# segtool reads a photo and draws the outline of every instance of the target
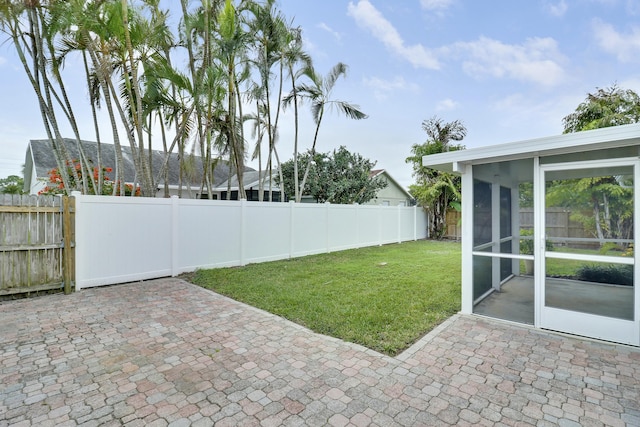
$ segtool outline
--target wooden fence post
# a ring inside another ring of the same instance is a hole
[[[74,264],[73,259],[74,251],[72,246],[74,239],[74,229],[72,219],[72,210],[75,211],[75,199],[67,196],[62,196],[63,208],[63,240],[64,244],[63,249],[63,267],[64,289],[64,294],[70,294],[72,282],[74,276],[73,269]]]

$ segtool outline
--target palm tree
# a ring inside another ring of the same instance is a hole
[[[237,11],[231,0],[226,0],[217,18],[218,22],[218,57],[226,73],[227,105],[226,117],[223,126],[224,138],[220,138],[229,148],[229,157],[238,177],[239,192],[238,196],[241,200],[246,198],[243,181],[244,161],[244,142],[239,137],[237,116],[236,116],[239,94],[237,85],[236,61],[245,45],[245,35],[239,23]],[[230,197],[230,191],[227,196]]]
[[[272,181],[273,167],[273,158],[275,147],[275,133],[277,129],[277,121],[280,105],[281,88],[278,95],[277,107],[272,109],[271,98],[272,67],[277,63],[283,34],[280,13],[274,8],[275,0],[266,0],[264,4],[259,4],[255,2],[250,2],[247,8],[251,13],[253,18],[249,23],[249,28],[251,32],[256,53],[253,63],[258,71],[259,82],[254,84],[252,94],[258,104],[258,114],[262,116],[266,122],[264,128],[266,132],[268,141],[268,150],[267,165],[269,172],[269,180]],[[263,180],[261,177],[258,191],[262,194]],[[272,186],[269,188],[269,201],[272,201]],[[272,110],[275,110],[276,114],[275,121],[272,117]],[[263,106],[262,113],[259,106]],[[282,84],[280,80],[280,89]]]
[[[60,90],[65,87],[57,72],[58,59],[54,48],[57,33],[49,28],[52,21],[51,12],[54,8],[49,9],[36,2],[16,2],[2,1],[0,5],[0,30],[8,35],[14,47],[39,103],[42,121],[49,139],[52,143],[53,151],[65,190],[69,193],[74,190],[82,190],[82,183],[75,168],[67,168],[73,161],[64,143],[59,126],[59,120],[56,111],[57,107],[61,108],[66,117],[70,118],[69,111],[64,110],[69,107],[63,100]],[[51,64],[53,64],[53,81],[50,77]],[[76,186],[72,187],[72,179]],[[31,62],[26,58],[30,56]]]
[[[329,72],[325,77],[320,76],[312,69],[305,70],[305,75],[310,80],[310,84],[303,83],[295,86],[295,92],[290,93],[284,100],[286,104],[291,103],[296,94],[300,96],[304,99],[308,99],[311,103],[311,110],[313,119],[316,125],[312,145],[309,151],[311,158],[315,155],[319,132],[320,127],[326,108],[335,108],[349,118],[359,120],[369,117],[359,109],[359,106],[343,101],[335,100],[331,99],[332,92],[339,77],[346,76],[347,66],[343,63],[337,63]],[[310,161],[306,167],[302,181],[299,186],[299,192],[296,202],[300,202],[304,190],[311,165]]]
[[[450,143],[454,141],[459,142],[466,136],[467,131],[464,125],[458,120],[446,123],[435,116],[422,122],[422,127],[428,137],[427,141],[423,144],[414,144],[411,149],[411,156],[407,158],[405,162],[413,164],[413,174],[418,183],[410,186],[410,192],[421,204],[430,211],[429,220],[429,235],[433,238],[441,238],[446,231],[446,213],[452,202],[460,201],[460,178],[448,173],[436,171],[422,166],[422,157],[426,155],[464,149],[462,145]]]
[[[292,89],[289,100],[293,103],[294,113],[294,151],[293,155],[294,165],[294,184],[295,192],[294,196],[296,201],[300,201],[298,152],[299,132],[299,124],[298,95],[296,85],[298,79],[313,69],[311,57],[302,48],[302,32],[300,27],[295,28],[291,26],[287,33],[282,54],[282,61],[285,65],[289,76],[291,80],[291,87]],[[295,66],[299,64],[302,66],[298,70],[294,71]],[[282,176],[279,181],[282,182]]]

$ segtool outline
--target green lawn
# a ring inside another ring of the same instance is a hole
[[[460,279],[461,259],[460,244],[451,242],[417,241],[351,250],[233,268],[201,270],[189,275],[187,279],[198,285],[286,318],[317,332],[350,341],[389,355],[398,354],[451,315],[459,311],[461,283]]]
[[[546,260],[546,274],[550,276],[559,277],[575,277],[578,270],[586,265],[593,264],[584,261],[548,258]],[[555,252],[596,255],[621,256],[622,252],[614,250],[584,249],[569,248],[563,247],[554,248]]]

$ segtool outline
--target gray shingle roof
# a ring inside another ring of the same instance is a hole
[[[49,171],[57,166],[50,139],[44,140],[30,140],[30,148],[33,156],[37,177],[46,179]],[[192,187],[199,187],[202,177],[202,157],[189,155],[185,163],[189,165],[192,173],[188,174],[190,179],[183,174],[183,186],[189,181]],[[135,169],[131,149],[128,145],[122,145],[125,181],[131,183],[135,178]],[[168,184],[178,186],[179,170],[179,157],[177,153],[170,153],[168,164]],[[229,169],[227,161],[219,160],[215,166],[213,173],[214,179],[213,186],[217,186],[229,179]],[[100,149],[103,166],[113,168],[115,164],[115,145],[102,143]],[[98,154],[98,146],[97,142],[81,140],[81,143],[88,159],[97,164]],[[157,150],[152,150],[152,166],[154,179],[156,178],[165,158],[164,152]],[[64,143],[73,159],[79,158],[77,140],[65,138]],[[157,181],[158,186],[164,185],[164,176]],[[246,167],[244,171],[253,171],[253,168]]]

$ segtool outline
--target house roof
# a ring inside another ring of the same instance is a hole
[[[27,164],[29,164],[29,155],[33,159],[37,178],[46,178],[50,170],[57,167],[56,159],[53,154],[53,149],[50,139],[30,140],[27,152]],[[189,182],[193,186],[199,186],[202,178],[202,157],[190,155],[186,162],[192,172],[183,176],[183,186]],[[135,182],[135,170],[131,148],[123,144],[122,149],[124,168],[124,177],[126,182]],[[179,157],[177,153],[170,153],[168,163],[168,185],[177,187],[179,180]],[[102,165],[106,167],[115,167],[115,145],[103,143],[100,146]],[[220,160],[215,166],[213,173],[214,185],[227,180],[229,175],[229,168],[227,162]],[[98,142],[81,140],[81,143],[88,159],[97,163],[98,153]],[[163,165],[165,158],[164,151],[152,150],[152,166],[154,179]],[[71,156],[75,159],[79,157],[77,140],[65,138],[64,143]],[[164,185],[164,175],[158,179],[158,185]],[[252,168],[247,167],[244,171],[253,171]]]
[[[252,169],[252,170],[243,172],[243,183],[245,190],[253,188],[254,190],[258,190],[260,175],[264,180],[264,189],[269,191],[269,186],[268,171],[261,171],[261,175],[258,171]],[[237,175],[234,174],[230,180],[230,184],[231,190],[238,190],[239,187]],[[226,180],[215,187],[217,191],[227,191],[229,184]],[[273,190],[279,191],[279,187],[274,183]],[[273,174],[273,178],[276,178],[276,172],[274,169]]]
[[[449,172],[460,172],[465,164],[480,164],[547,156],[626,147],[640,145],[640,124],[631,124],[560,135],[496,145],[442,153],[422,157],[423,166]]]

